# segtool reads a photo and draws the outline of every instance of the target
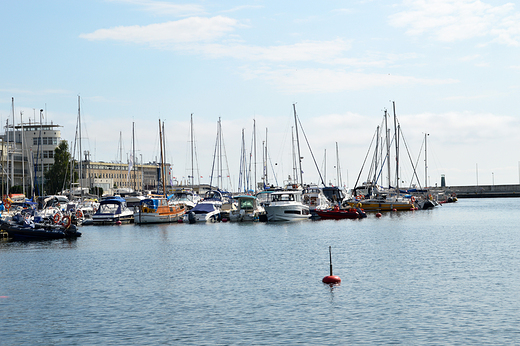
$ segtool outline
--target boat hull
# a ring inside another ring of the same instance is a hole
[[[310,219],[311,215],[308,207],[303,205],[271,205],[269,206],[264,206],[267,215],[267,219],[269,222],[286,221],[298,221]]]
[[[81,232],[78,232],[76,227],[73,225],[67,229],[48,226],[38,227],[33,228],[33,227],[7,223],[3,223],[1,226],[1,230],[7,233],[9,238],[13,240],[21,240],[25,241],[36,240],[43,240],[66,239],[73,239],[81,236]]]
[[[119,215],[115,214],[109,215],[93,215],[92,219],[94,225],[113,225],[120,222],[122,224],[133,223],[134,221],[134,217],[133,212],[132,214],[124,215]]]

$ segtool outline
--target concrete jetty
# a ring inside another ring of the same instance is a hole
[[[457,186],[435,187],[429,189],[433,192],[439,192],[444,191],[448,195],[454,192],[458,198],[486,198],[509,197],[520,197],[520,184],[512,184],[510,185],[479,185]]]

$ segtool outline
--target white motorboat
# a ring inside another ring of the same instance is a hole
[[[111,196],[113,197],[108,197],[101,201],[98,209],[94,215],[92,216],[93,222],[96,225],[112,224],[125,223],[134,223],[134,212],[128,208],[124,199],[118,196]]]
[[[246,195],[241,195],[236,197],[238,208],[229,212],[230,221],[236,222],[245,221],[261,221],[262,216],[266,216],[265,210],[258,202],[256,196]]]
[[[264,207],[267,214],[267,218],[269,222],[276,221],[292,221],[305,220],[310,218],[311,214],[308,206],[302,203],[302,190],[285,190],[283,191],[276,191],[271,193],[269,202],[264,203]]]

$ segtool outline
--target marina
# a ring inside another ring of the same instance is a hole
[[[0,313],[2,342],[7,345],[24,344],[60,345],[83,344],[181,344],[185,345],[298,344],[513,344],[518,336],[518,313],[520,301],[516,293],[520,278],[516,270],[520,265],[520,236],[518,231],[520,199],[465,199],[428,210],[384,213],[380,219],[369,213],[366,219],[326,220],[283,223],[238,223],[83,226],[81,239],[32,242],[0,241]],[[341,284],[332,286],[322,283],[322,278],[329,273],[329,245],[333,248],[334,274],[342,278]]]

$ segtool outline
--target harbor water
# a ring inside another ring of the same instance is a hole
[[[520,338],[520,198],[498,199],[464,199],[426,211],[384,213],[381,219],[370,213],[367,219],[314,221],[275,224],[263,223],[174,224],[158,225],[86,226],[81,228],[83,236],[77,239],[34,242],[0,242],[0,345],[275,345],[333,345],[362,344],[455,345],[516,344]],[[331,287],[320,282],[329,272],[329,246],[331,246],[334,274],[342,277],[341,285]]]

